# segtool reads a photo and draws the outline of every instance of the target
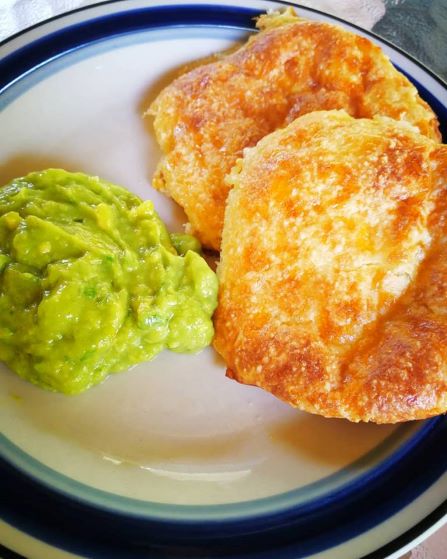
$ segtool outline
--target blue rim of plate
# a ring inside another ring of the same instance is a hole
[[[241,504],[202,506],[159,505],[167,512],[181,509],[190,514],[174,520],[158,515],[132,515],[77,499],[73,493],[56,490],[33,475],[27,467],[17,467],[17,462],[6,457],[0,458],[1,486],[5,496],[0,505],[0,516],[13,525],[42,540],[79,554],[86,551],[86,541],[90,545],[95,557],[161,557],[168,552],[177,557],[195,553],[213,557],[225,550],[235,557],[262,557],[274,550],[275,557],[304,557],[346,541],[382,522],[414,500],[447,471],[447,454],[438,452],[447,432],[447,419],[441,417],[426,421],[422,429],[396,452],[370,471],[332,493],[300,506],[294,505],[293,492],[249,502],[251,506],[269,502],[278,505],[263,512],[243,514]],[[150,29],[195,25],[253,30],[253,18],[260,11],[239,6],[189,3],[180,5],[156,6],[119,11],[64,27],[30,43],[5,57],[1,63],[0,90],[7,90],[10,85],[45,63],[99,40]],[[415,526],[392,542],[368,555],[368,559],[392,552],[418,535]],[[437,112],[441,123],[447,122],[447,108],[410,75],[421,94]],[[429,526],[446,514],[446,501],[431,513],[417,526]],[[400,51],[405,56],[443,86],[438,77]],[[89,6],[55,17],[52,21],[77,12],[87,12],[96,6]],[[369,33],[330,15],[331,20],[338,21],[365,34]],[[30,31],[25,30],[3,42],[1,46]],[[97,6],[117,5],[120,0],[110,0]],[[328,16],[316,10],[301,7],[300,10]],[[370,34],[377,41],[387,44],[383,39]],[[84,519],[80,528],[78,520],[80,513]],[[49,475],[62,476],[47,468]],[[119,2],[127,7],[133,2]],[[290,5],[286,2],[275,2],[279,5]],[[47,22],[31,27],[36,29]],[[195,513],[201,509],[200,519]],[[225,517],[225,511],[234,513]],[[396,52],[400,50],[388,44]]]

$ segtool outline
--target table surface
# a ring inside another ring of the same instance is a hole
[[[372,31],[411,54],[447,82],[447,0],[303,0],[295,4],[311,7],[335,15]],[[22,29],[40,21],[69,10],[97,3],[97,0],[0,0],[0,41]],[[447,524],[423,543],[404,555],[401,559],[447,559]]]

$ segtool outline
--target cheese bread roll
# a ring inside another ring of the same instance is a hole
[[[421,135],[413,126],[384,117],[356,120],[343,111],[311,112],[261,140],[256,147],[247,150],[228,178],[232,186],[227,206],[219,269],[220,293],[215,322],[215,347],[227,362],[229,376],[241,382],[262,387],[295,407],[324,416],[385,423],[425,418],[447,411],[447,148]]]

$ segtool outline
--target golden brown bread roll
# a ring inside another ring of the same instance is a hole
[[[215,347],[228,363],[228,375],[241,382],[261,386],[292,405],[323,416],[386,423],[425,418],[447,411],[447,147],[419,134],[413,126],[384,117],[356,120],[343,111],[311,112],[261,140],[256,147],[248,149],[227,179],[233,187],[228,199],[219,269],[220,295],[215,321]]]
[[[330,24],[300,19],[290,9],[285,12],[262,15],[256,25],[262,31],[253,36],[239,49],[211,63],[200,66],[183,75],[162,91],[147,112],[155,116],[154,126],[158,141],[165,155],[157,169],[153,183],[156,188],[166,193],[183,207],[189,219],[192,231],[208,247],[219,250],[225,205],[229,187],[224,179],[245,147],[255,145],[259,139],[303,114],[321,109],[344,109],[354,117],[387,116],[412,123],[425,135],[436,140],[440,139],[436,117],[426,103],[421,100],[412,84],[394,68],[385,54],[367,39]]]

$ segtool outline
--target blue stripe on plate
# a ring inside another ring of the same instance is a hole
[[[110,559],[116,558],[203,557],[217,557],[230,552],[233,557],[270,557],[281,558],[302,557],[332,547],[357,535],[382,522],[421,494],[447,470],[447,453],[443,452],[447,433],[447,419],[440,418],[429,421],[419,434],[368,474],[336,491],[301,506],[282,506],[270,514],[239,518],[221,519],[169,521],[113,512],[86,504],[51,490],[19,472],[6,461],[1,460],[0,486],[2,493],[0,512],[5,520],[36,537],[79,554]],[[183,5],[140,9],[103,16],[62,29],[40,39],[5,57],[0,66],[0,87],[4,88],[40,65],[95,41],[143,30],[176,26],[202,25],[254,29],[253,17],[259,12],[245,8],[210,5]],[[423,97],[438,113],[441,123],[447,123],[447,108],[424,87],[413,80]]]
[[[242,520],[255,517],[267,517],[273,513],[293,508],[295,514],[305,515],[335,500],[356,492],[363,486],[382,475],[394,464],[398,462],[423,440],[436,425],[439,420],[435,419],[421,425],[420,429],[405,442],[401,440],[407,435],[411,425],[403,425],[367,454],[333,474],[301,488],[273,496],[240,503],[216,505],[176,505],[150,502],[119,496],[78,482],[47,467],[24,452],[0,434],[0,453],[4,459],[24,474],[54,492],[58,492],[68,498],[73,498],[82,503],[105,510],[158,521],[197,522]]]
[[[24,557],[14,552],[0,544],[0,557],[3,559],[27,559]]]
[[[111,14],[75,24],[54,32],[27,45],[7,56],[1,61],[0,84],[0,93],[18,78],[44,63],[73,50],[102,39],[143,30],[167,27],[200,25],[252,29],[256,28],[253,18],[260,13],[256,10],[242,8],[228,9],[228,7],[215,5],[182,5],[180,6],[152,7]]]
[[[48,489],[21,474],[7,463],[3,463],[1,469],[2,500],[0,504],[0,514],[8,522],[32,535],[57,546],[79,554],[86,553],[93,557],[138,559],[145,557],[218,557],[224,553],[231,553],[233,557],[272,557],[279,558],[303,557],[334,546],[375,526],[411,502],[445,472],[447,467],[447,453],[440,451],[445,445],[447,426],[445,417],[433,421],[433,427],[414,449],[381,475],[338,499],[320,500],[319,507],[302,514],[299,508],[279,511],[264,518],[255,517],[242,520],[197,522],[183,522],[153,521],[139,517],[112,513],[80,503]]]

